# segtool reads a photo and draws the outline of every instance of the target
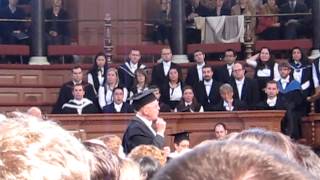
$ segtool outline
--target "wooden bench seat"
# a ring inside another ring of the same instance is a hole
[[[228,49],[232,49],[237,52],[241,52],[241,43],[215,43],[213,44],[191,44],[187,45],[187,52],[188,54],[192,54],[194,51],[199,50],[203,51],[205,53],[222,53],[226,51]]]
[[[256,50],[260,50],[263,47],[267,47],[271,49],[272,50],[289,50],[295,47],[299,47],[303,49],[307,49],[308,50],[312,48],[312,40],[310,39],[296,39],[294,40],[259,40],[255,42],[255,48]]]

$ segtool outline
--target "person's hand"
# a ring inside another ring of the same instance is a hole
[[[55,31],[50,31],[49,34],[54,37],[58,36],[58,33]]]
[[[166,128],[166,123],[162,118],[158,118],[155,124],[156,126],[156,130],[157,134],[159,134],[163,136],[164,136],[164,135]]]
[[[164,148],[163,146],[163,150],[164,152],[166,157],[168,157],[171,152],[171,150],[169,146],[165,146]]]
[[[271,26],[274,27],[280,27],[280,23],[275,23]]]

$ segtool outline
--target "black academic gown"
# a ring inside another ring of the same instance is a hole
[[[219,82],[222,83],[227,83],[233,79],[232,72],[230,76],[229,73],[229,72],[227,68],[227,64],[224,65],[216,68],[214,72],[214,79]]]
[[[61,87],[57,101],[53,109],[52,114],[60,114],[61,112],[62,105],[70,100],[74,98],[72,93],[74,84],[73,81],[70,81],[66,83]],[[87,98],[93,102],[93,104],[98,105],[98,102],[92,85],[86,82],[82,81],[82,83],[81,83],[84,87],[85,93],[84,97]]]
[[[230,84],[233,88],[234,94],[234,98],[242,101],[246,103],[249,109],[254,109],[254,106],[260,101],[259,99],[260,95],[259,93],[258,84],[256,80],[245,77],[244,82],[241,93],[241,98],[239,97],[239,93],[237,87],[235,79],[230,80]]]
[[[219,90],[221,83],[217,82],[218,81],[213,80],[212,86],[210,90],[209,96],[207,95],[206,90],[204,83],[204,81],[199,82],[196,87],[195,92],[196,97],[199,103],[203,106],[205,112],[206,111],[211,111],[213,106],[218,103],[221,99],[221,97],[219,91]]]
[[[121,65],[118,69],[119,77],[121,85],[122,83],[129,91],[132,86],[133,86],[133,82],[135,77],[135,72],[132,72],[129,67],[130,67],[130,60],[127,61],[127,62]],[[146,67],[146,66],[138,62],[137,69],[145,69]]]
[[[103,109],[103,112],[106,113],[133,113],[133,110],[129,103],[124,102],[121,108],[120,112],[117,112],[114,105],[114,102],[110,104],[105,106]]]
[[[64,114],[78,114],[77,108],[81,108],[82,110],[81,114],[92,114],[97,113],[99,112],[97,108],[93,103],[92,101],[88,100],[87,103],[83,104],[77,104],[73,99],[63,105],[62,108],[61,113]]]
[[[142,145],[153,145],[161,149],[164,145],[164,137],[163,137],[159,135],[154,135],[152,132],[142,120],[136,116],[135,115],[129,124],[123,136],[122,145],[126,154],[130,153],[131,150],[137,146]]]
[[[232,103],[233,107],[234,107],[232,111],[236,111],[245,110],[247,109],[247,106],[245,102],[235,99],[234,99]],[[227,111],[225,107],[223,105],[224,101],[222,99],[220,102],[213,106],[211,110],[214,111]]]
[[[163,85],[168,83],[168,76],[165,76],[164,72],[163,63],[156,64],[158,65],[153,66],[152,73],[152,79],[151,84],[156,85],[161,89]],[[174,63],[172,61],[169,69],[174,68],[178,68],[178,73],[181,74],[181,70],[179,66],[180,65],[178,65]]]
[[[296,115],[296,113],[294,110],[294,104],[286,100],[284,97],[278,96],[277,99],[275,106],[269,106],[266,101],[262,101],[257,104],[256,107],[257,110],[285,110],[286,112],[285,116],[282,121],[281,124],[281,131],[285,134],[293,138],[297,139],[301,136],[299,128],[299,121],[300,117]]]
[[[191,87],[195,88],[196,85],[198,85],[196,84],[200,82],[200,79],[198,74],[197,65],[195,65],[191,67],[188,70],[188,71],[185,81],[186,85],[193,86]]]

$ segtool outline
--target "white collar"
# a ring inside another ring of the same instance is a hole
[[[73,80],[72,81],[74,85],[78,84],[82,84],[82,80],[79,82],[78,83]]]
[[[185,102],[185,106],[189,106],[187,105],[191,106],[192,104],[192,102],[189,103]]]
[[[284,79],[282,77],[281,79],[281,83],[289,83],[290,81],[289,82],[290,77],[288,75],[288,77]]]
[[[230,64],[232,65],[227,64],[227,69],[232,69],[234,65],[234,63]]]
[[[197,64],[197,68],[199,69],[200,67],[202,69],[204,65],[205,67],[205,62],[201,63],[203,64]]]
[[[243,84],[244,82],[245,77],[244,77],[240,80],[235,79],[237,85],[238,84]]]
[[[170,66],[171,65],[171,61],[165,62],[167,61],[163,61],[163,65],[166,66]]]
[[[213,80],[211,79],[208,81],[204,80],[204,85],[207,86],[211,86],[213,82]]]
[[[152,128],[152,121],[149,120],[142,116],[137,113],[136,116],[144,122],[148,127]]]
[[[123,103],[118,104],[114,103],[114,108],[118,111],[116,112],[120,112],[123,105]]]
[[[86,102],[86,98],[82,98],[81,100],[73,99],[73,102],[78,105],[81,105],[85,103]]]
[[[270,106],[275,106],[277,99],[277,97],[275,97],[271,99],[269,97],[267,100],[267,104]]]

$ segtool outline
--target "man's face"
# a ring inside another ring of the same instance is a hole
[[[53,5],[57,7],[61,7],[62,5],[62,0],[53,0]]]
[[[201,64],[204,63],[205,55],[206,54],[204,54],[200,51],[196,52],[194,54],[194,59],[197,64]]]
[[[232,52],[234,51],[226,51],[224,56],[224,60],[228,65],[229,63],[229,65],[234,63],[236,59],[236,57],[234,53]]]
[[[237,80],[241,80],[243,79],[245,74],[245,70],[243,68],[241,64],[237,63],[233,66],[233,70],[232,73],[235,79]]]
[[[156,100],[152,102],[148,104],[147,104],[140,109],[140,111],[148,120],[153,121],[157,120],[158,119],[159,111],[160,109],[159,104],[157,100]]]
[[[80,68],[75,68],[77,69],[73,69],[72,72],[72,77],[73,81],[75,81],[76,83],[80,83],[78,82],[82,81],[83,77],[82,69]]]
[[[161,58],[166,62],[168,62],[172,60],[172,53],[170,49],[162,49],[161,54]]]
[[[184,150],[189,149],[190,144],[189,140],[183,140],[178,144],[174,144],[175,148],[176,151],[180,153],[180,152]]]
[[[161,95],[160,92],[159,88],[158,90],[157,88],[153,93],[155,96],[157,100],[159,100]]]
[[[73,90],[73,93],[74,99],[78,100],[82,100],[84,96],[85,92],[86,91],[84,91],[82,86],[75,86]]]
[[[227,135],[227,130],[225,129],[224,128],[222,125],[217,125],[215,128],[215,135],[217,139],[221,139],[225,136]]]
[[[116,89],[113,94],[113,97],[115,104],[120,104],[124,101],[123,100],[124,95],[123,90],[119,89]]]
[[[9,4],[12,6],[16,6],[18,2],[18,0],[9,0]]]
[[[265,90],[266,95],[267,93],[268,98],[273,98],[277,96],[278,94],[278,88],[276,83],[267,83]]]
[[[203,73],[203,79],[208,81],[212,79],[213,75],[213,72],[211,68],[206,67],[202,69]]]
[[[140,51],[136,50],[132,50],[129,55],[130,60],[133,64],[137,64],[139,61],[141,57]]]
[[[288,67],[281,67],[280,66],[279,71],[281,78],[286,78],[290,75],[291,69]]]

